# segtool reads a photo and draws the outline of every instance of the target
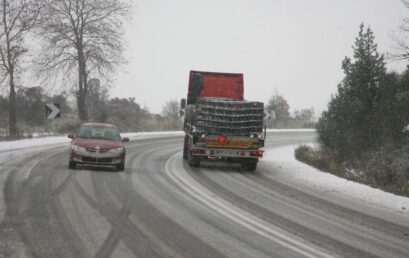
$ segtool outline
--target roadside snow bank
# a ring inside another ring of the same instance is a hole
[[[29,139],[25,139],[10,141],[0,141],[0,151],[12,150],[26,148],[37,147],[41,146],[50,145],[63,144],[63,145],[67,144],[72,140],[65,136],[48,136],[50,137],[33,138]],[[130,138],[131,141],[139,139],[152,138],[164,137],[171,136],[181,136],[185,133],[181,131],[163,131],[161,132],[148,132],[126,133],[122,133],[121,136]]]
[[[340,198],[347,200],[353,200],[377,208],[386,208],[399,213],[409,213],[409,198],[395,195],[378,189],[341,178],[331,174],[320,171],[295,159],[294,155],[294,151],[297,145],[289,145],[291,146],[278,147],[267,149],[263,161],[260,165],[267,165],[275,168],[273,177],[287,182],[292,185],[297,184],[312,188],[316,192],[321,193],[323,197],[330,198]]]
[[[0,151],[11,150],[25,148],[42,146],[46,145],[61,144],[67,144],[71,141],[70,140],[67,136],[48,136],[50,137],[33,138],[29,139],[25,139],[10,141],[4,141],[0,142]]]

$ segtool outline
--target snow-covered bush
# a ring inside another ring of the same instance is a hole
[[[409,194],[409,145],[404,145],[396,150],[392,147],[384,147],[372,152],[368,155],[369,159],[365,171],[367,178],[369,182],[378,186],[384,186],[388,188],[393,188],[393,190],[402,194]]]
[[[299,160],[315,167],[323,171],[328,171],[335,172],[340,170],[334,161],[333,156],[328,150],[319,149],[315,149],[306,145],[299,145],[295,150],[295,157]]]
[[[380,148],[375,151],[371,152],[366,155],[367,162],[365,170],[365,175],[368,181],[372,184],[380,186],[388,185],[392,184],[394,177],[394,173],[391,167],[392,160],[390,155],[386,149],[387,148]]]

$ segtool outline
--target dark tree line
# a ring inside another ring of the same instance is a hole
[[[163,105],[163,110],[161,114],[152,114],[146,108],[142,108],[135,100],[135,98],[109,98],[108,89],[100,84],[99,80],[93,79],[88,81],[90,96],[91,97],[87,98],[86,107],[89,112],[89,121],[96,122],[111,123],[117,125],[121,131],[126,132],[151,131],[166,130],[181,130],[182,126],[182,122],[179,117],[179,103],[175,100],[170,100]],[[70,95],[64,92],[58,95],[47,93],[40,87],[33,87],[25,88],[21,87],[16,92],[16,117],[18,122],[18,126],[17,136],[26,136],[34,133],[67,133],[77,129],[83,121],[77,118],[77,107]],[[9,99],[0,95],[0,138],[5,137],[7,131],[4,127],[8,122],[8,114],[10,106]],[[45,105],[48,103],[60,103],[62,117],[51,121],[46,119],[45,114]]]

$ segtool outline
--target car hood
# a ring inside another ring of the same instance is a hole
[[[97,139],[91,139],[77,138],[72,140],[72,144],[73,144],[86,148],[90,148],[98,146],[101,148],[107,148],[107,149],[123,147],[123,146],[122,142],[118,141],[109,140]]]

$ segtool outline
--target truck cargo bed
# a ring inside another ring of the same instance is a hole
[[[254,133],[261,133],[263,130],[263,117],[264,103],[253,101],[245,101],[216,98],[202,97],[197,100],[196,105],[192,105],[186,109],[186,114],[187,124],[194,125],[196,130],[213,134],[247,135]]]

